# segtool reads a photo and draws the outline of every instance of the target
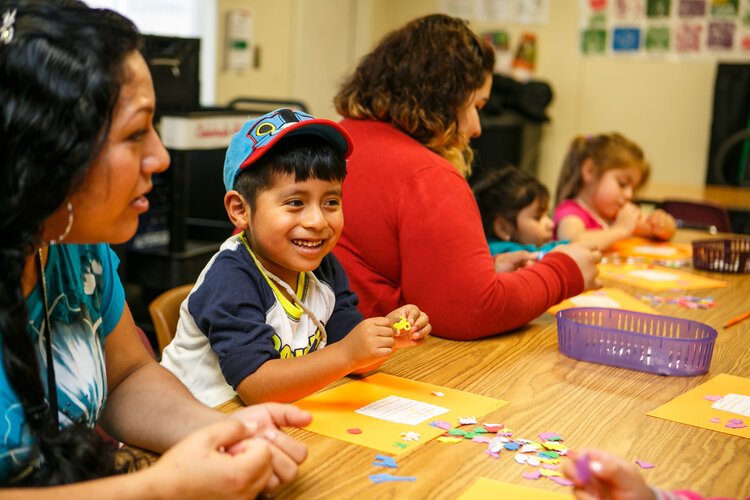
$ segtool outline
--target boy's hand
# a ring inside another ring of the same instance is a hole
[[[355,370],[373,365],[382,361],[392,353],[395,346],[394,332],[390,319],[383,317],[374,317],[362,321],[342,340],[338,343],[347,351],[346,355],[348,359],[352,361]]]
[[[408,304],[393,311],[386,316],[391,323],[395,336],[395,348],[401,348],[416,345],[427,335],[431,332],[431,326],[428,315],[420,310],[416,305]],[[398,329],[395,326],[404,320],[409,324],[408,330],[405,328]]]

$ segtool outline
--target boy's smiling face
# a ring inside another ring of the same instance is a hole
[[[342,206],[342,181],[327,181],[313,178],[299,183],[293,174],[274,174],[270,187],[259,192],[255,201],[255,209],[251,211],[249,229],[247,233],[248,243],[265,268],[296,289],[298,272],[312,271],[318,267],[324,256],[328,254],[336,244],[342,231],[344,222]]]

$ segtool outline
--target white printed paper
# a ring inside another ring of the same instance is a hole
[[[711,405],[712,408],[734,413],[748,417],[750,417],[750,396],[737,394],[726,394],[723,398]]]
[[[629,273],[630,276],[635,277],[641,278],[650,281],[659,281],[663,282],[670,281],[674,281],[679,279],[679,276],[673,273],[666,272],[654,270],[634,270]]]
[[[386,398],[381,399],[354,411],[356,413],[375,418],[392,422],[413,425],[417,425],[429,419],[450,411],[449,409],[415,400],[394,396],[390,396]]]
[[[662,246],[637,246],[632,249],[636,253],[647,255],[662,256],[666,257],[675,255],[677,253],[677,249],[672,247]]]
[[[571,302],[578,307],[595,307],[621,309],[622,308],[621,304],[615,300],[609,297],[601,295],[580,295],[570,299]]]

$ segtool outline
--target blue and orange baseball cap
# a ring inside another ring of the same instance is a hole
[[[346,131],[336,122],[325,119],[319,119],[300,111],[287,108],[281,108],[268,113],[260,117],[248,121],[243,126],[232,138],[226,153],[223,174],[224,184],[227,191],[233,189],[235,180],[239,172],[256,162],[267,152],[283,137],[306,135],[314,135],[327,140],[347,158],[351,155],[353,147],[352,139]]]

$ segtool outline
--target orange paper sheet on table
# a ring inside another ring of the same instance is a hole
[[[664,260],[689,260],[692,256],[692,247],[690,244],[670,242],[658,242],[638,237],[631,237],[614,243],[609,249],[607,253],[615,253],[622,256],[641,257]]]
[[[472,486],[459,496],[457,500],[483,500],[491,498],[508,499],[541,500],[570,500],[574,499],[573,495],[559,493],[528,487],[503,482],[486,478],[479,478]]]
[[[549,313],[554,315],[561,310],[579,307],[602,307],[627,310],[641,312],[651,314],[660,314],[647,304],[641,301],[621,290],[614,288],[603,288],[586,292],[566,300],[548,309]]]
[[[736,394],[750,397],[750,379],[726,374],[720,374],[701,385],[679,396],[650,412],[647,415],[690,425],[750,439],[750,417],[712,407],[714,401],[705,399],[705,396],[725,396],[729,394]],[[725,427],[730,419],[742,419],[748,427],[737,429]],[[712,422],[711,418],[718,418],[720,422]]]
[[[724,287],[728,284],[725,282],[665,267],[641,263],[631,264],[599,264],[600,277],[656,291],[701,289]]]
[[[304,429],[317,433],[392,454],[405,453],[428,441],[445,433],[444,429],[433,427],[427,424],[437,420],[449,422],[453,427],[458,426],[458,416],[474,416],[480,424],[481,417],[507,404],[509,402],[470,393],[379,373],[368,377],[312,395],[294,403],[298,407],[311,413],[314,420]],[[372,403],[394,396],[444,408],[449,411],[425,420],[418,424],[397,423],[354,412]],[[402,433],[410,431],[421,434],[420,441],[402,441]],[[352,435],[347,429],[358,428],[362,433]],[[432,395],[433,391],[444,393],[442,397]],[[406,444],[405,448],[395,446],[396,442]]]

